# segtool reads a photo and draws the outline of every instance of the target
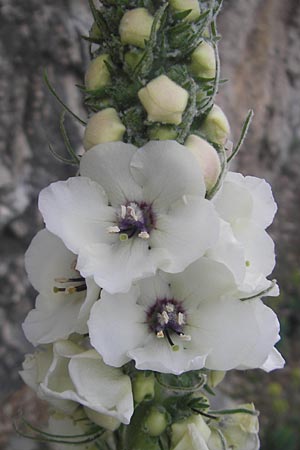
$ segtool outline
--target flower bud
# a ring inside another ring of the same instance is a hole
[[[189,66],[191,73],[196,77],[207,79],[215,78],[216,72],[216,61],[214,49],[211,44],[204,41],[192,52],[191,57],[191,63]]]
[[[224,378],[227,372],[223,371],[212,370],[208,372],[207,383],[211,388],[215,388],[219,383],[221,383]]]
[[[226,142],[230,134],[230,126],[226,116],[220,107],[216,105],[214,105],[208,114],[201,126],[200,130],[207,138],[207,139],[220,145],[225,145]]]
[[[152,140],[176,140],[177,135],[177,131],[174,128],[166,126],[158,126],[151,127],[148,131],[149,138]]]
[[[148,11],[146,8],[136,8],[126,12],[123,16],[120,23],[119,28],[119,32],[122,44],[129,44],[134,45],[141,48],[145,48],[145,40],[149,39],[154,18]]]
[[[205,140],[195,135],[189,135],[185,142],[185,146],[191,151],[197,160],[202,170],[207,191],[210,191],[216,183],[221,172],[221,166],[219,157],[217,152],[214,147]]]
[[[253,450],[259,450],[259,439],[258,437],[259,425],[257,416],[245,413],[236,413],[234,414],[224,416],[219,425],[221,431],[226,440],[228,448],[233,448]],[[217,430],[212,430],[212,432],[208,442],[208,446],[210,450],[222,450],[224,447]],[[255,409],[253,404],[244,404],[237,407],[247,409],[254,412]]]
[[[148,114],[148,120],[152,122],[159,122],[173,124],[177,125],[181,123],[182,119],[182,115],[187,105],[189,95],[187,91],[173,81],[165,75],[161,75],[152,80],[143,88],[139,90],[138,95],[140,100]]]
[[[152,407],[149,412],[144,422],[144,432],[148,434],[153,437],[159,436],[166,428],[168,424],[168,418],[167,413],[162,407],[160,408],[156,407]]]
[[[189,10],[191,10],[190,14],[184,19],[188,21],[193,21],[197,19],[200,15],[200,9],[198,0],[169,0],[169,1],[171,8],[177,12],[181,12]]]
[[[111,80],[110,73],[107,67],[106,62],[110,62],[110,56],[107,54],[102,54],[97,57],[91,61],[86,72],[85,77],[85,85],[87,89],[91,90],[95,90],[105,86],[110,83]]]
[[[120,425],[120,421],[114,417],[103,414],[93,410],[87,407],[84,407],[85,412],[88,418],[94,423],[108,430],[113,431],[117,429]]]
[[[123,137],[124,133],[126,129],[119,117],[117,111],[113,108],[107,108],[93,115],[89,120],[87,124],[84,136],[83,144],[85,149],[88,150],[98,144],[108,142],[117,141],[121,141]]]
[[[151,373],[146,373],[142,371],[138,372],[133,380],[132,385],[134,401],[138,403],[142,402],[144,400],[151,400],[154,396],[154,390],[155,380],[154,375],[151,371]]]
[[[187,434],[190,434],[192,427],[198,433],[202,436],[204,441],[207,442],[209,438],[211,433],[210,429],[201,416],[202,415],[193,415],[179,422],[172,424],[171,429],[171,439],[172,449],[179,448],[179,444],[183,441],[181,440],[188,441]],[[183,445],[182,448],[186,448]],[[190,448],[187,446],[187,450]]]

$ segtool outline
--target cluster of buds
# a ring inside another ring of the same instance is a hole
[[[230,136],[230,128],[225,114],[214,102],[219,76],[217,44],[217,37],[210,27],[218,11],[220,2],[216,1],[209,8],[197,0],[173,0],[159,2],[156,10],[150,2],[143,2],[136,7],[136,2],[106,2],[98,9],[92,8],[95,21],[90,31],[90,37],[92,60],[85,77],[85,102],[91,113],[87,125],[84,138],[84,149],[88,150],[98,144],[107,142],[120,141],[141,145],[148,140],[164,140],[173,139],[187,146],[196,155],[204,174],[208,193],[214,189],[224,170],[224,150]]]

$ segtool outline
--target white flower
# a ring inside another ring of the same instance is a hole
[[[75,268],[77,257],[68,250],[60,239],[46,230],[42,230],[33,239],[25,255],[25,266],[30,280],[34,287],[39,293],[36,302],[36,308],[30,311],[23,324],[23,328],[26,338],[34,345],[50,343],[60,339],[64,339],[74,332],[81,334],[87,333],[87,321],[92,304],[99,298],[99,288],[92,279],[84,279]]]
[[[69,250],[78,255],[77,268],[84,277],[93,276],[97,284],[111,293],[128,291],[133,281],[153,275],[158,268],[171,273],[179,272],[201,256],[218,239],[219,219],[211,202],[205,199],[205,187],[201,170],[191,153],[175,141],[152,141],[139,149],[129,144],[113,143],[98,146],[86,153],[82,158],[80,168],[81,176],[54,183],[40,193],[39,206],[48,229],[62,239]]]
[[[46,400],[56,408],[67,414],[72,414],[80,404],[99,413],[110,416],[128,424],[133,413],[133,399],[130,378],[123,374],[121,370],[110,367],[104,364],[100,356],[93,350],[86,350],[82,347],[70,341],[57,341],[52,348],[48,347],[46,351],[41,350],[32,355],[27,355],[20,374],[24,381],[35,390],[40,398]]]
[[[247,301],[240,301],[236,296],[236,285],[233,275],[225,265],[203,257],[189,266],[184,272],[176,275],[159,274],[155,277],[141,281],[134,286],[129,293],[112,295],[102,291],[101,299],[94,304],[88,323],[92,346],[100,353],[107,364],[118,367],[133,359],[138,369],[149,370],[176,374],[205,367],[214,370],[229,370],[244,365],[254,368],[263,364],[278,338],[279,325],[275,314],[258,299]]]
[[[244,254],[244,260],[245,274],[240,286],[240,290],[243,294],[243,297],[266,290],[272,283],[265,278],[273,271],[275,263],[274,242],[264,229],[271,224],[277,208],[273,198],[270,186],[265,180],[249,176],[245,177],[238,173],[229,172],[226,176],[222,187],[213,200],[216,208],[222,219],[229,223],[235,239],[239,244]],[[228,263],[231,258],[231,254],[227,253],[227,257],[223,252],[222,263],[227,258]],[[218,249],[213,249],[209,256],[217,258]],[[276,287],[267,295],[278,295],[278,287]],[[223,236],[223,247],[226,240]],[[243,266],[239,264],[240,268]]]
[[[200,415],[193,415],[179,422],[177,422],[172,424],[171,429],[171,450],[209,450],[206,444],[210,437],[211,433],[210,429],[203,419]]]

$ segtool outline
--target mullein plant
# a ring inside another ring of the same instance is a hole
[[[18,432],[34,439],[51,442],[58,448],[129,450],[257,450],[259,446],[257,412],[252,404],[239,405],[233,409],[216,410],[209,404],[215,389],[228,370],[258,368],[268,371],[283,367],[284,361],[274,346],[279,339],[279,325],[275,313],[261,301],[261,297],[278,295],[277,281],[267,279],[275,265],[274,243],[265,230],[271,223],[277,208],[269,184],[262,179],[229,171],[229,163],[241,147],[252,116],[249,111],[236,146],[230,140],[230,127],[225,114],[215,102],[220,80],[216,19],[222,0],[104,0],[96,6],[91,0],[89,4],[94,21],[87,39],[91,57],[81,88],[89,115],[86,122],[64,105],[61,127],[69,156],[62,161],[78,166],[77,176],[51,184],[40,192],[39,207],[46,225],[34,238],[24,258],[30,282],[38,292],[35,308],[26,317],[23,328],[27,338],[37,349],[25,358],[20,376],[49,406],[49,427],[40,430],[21,417],[17,424]],[[72,148],[63,124],[65,111],[84,125],[83,155],[77,155]],[[52,93],[61,101],[45,75],[46,82]]]

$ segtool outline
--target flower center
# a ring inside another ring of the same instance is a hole
[[[78,277],[67,278],[63,277],[58,277],[54,279],[55,283],[59,285],[57,287],[56,284],[53,288],[53,292],[56,293],[63,293],[67,295],[77,292],[87,291],[87,286],[85,280],[76,269],[77,274],[78,272]],[[76,260],[72,263],[71,268],[75,269],[76,264]]]
[[[180,348],[172,342],[171,333],[175,334],[184,340],[188,341],[192,340],[190,336],[184,333],[184,326],[186,323],[186,314],[181,302],[179,302],[174,299],[169,299],[165,298],[163,299],[157,299],[155,304],[147,311],[147,322],[151,331],[155,333],[157,338],[164,338],[166,337],[173,350],[177,350]]]
[[[121,205],[119,211],[117,211],[117,222],[115,226],[111,226],[107,229],[109,233],[118,233],[121,241],[124,241],[135,236],[146,240],[150,238],[150,233],[154,225],[154,217],[151,206],[144,202],[140,203],[134,202],[130,202],[126,205]]]

